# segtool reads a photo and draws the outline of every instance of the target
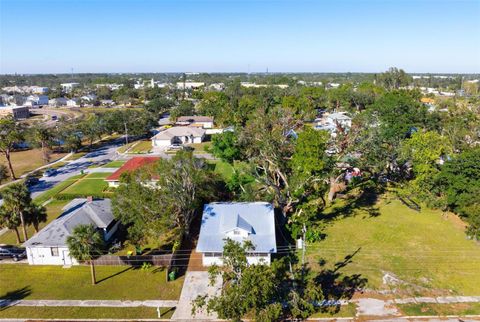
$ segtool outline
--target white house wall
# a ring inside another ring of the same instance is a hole
[[[261,264],[270,265],[271,263],[271,255],[269,254],[266,256],[247,256],[247,261],[249,265],[254,265]],[[205,256],[205,254],[202,254],[202,260],[203,266],[210,266],[214,265],[221,266],[223,265],[223,261],[221,257],[215,257]]]
[[[31,265],[77,265],[78,263],[76,260],[70,257],[68,247],[58,247],[58,256],[52,256],[50,247],[27,247],[26,251],[28,263]]]

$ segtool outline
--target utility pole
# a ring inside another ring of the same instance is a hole
[[[305,224],[303,224],[303,228],[302,230],[303,234],[302,241],[302,272],[304,271],[305,263],[305,258],[306,246],[305,242],[306,236],[306,228]]]
[[[126,145],[128,145],[128,131],[127,124],[128,123],[124,122],[125,133],[125,137]]]

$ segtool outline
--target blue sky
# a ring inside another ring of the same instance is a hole
[[[467,73],[480,72],[480,0],[309,0],[249,0],[243,1],[227,0],[0,0],[0,73],[69,73],[71,68],[76,72],[166,72],[201,71],[210,72],[251,71],[292,72],[379,72],[393,65],[409,72]]]

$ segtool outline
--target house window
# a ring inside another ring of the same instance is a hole
[[[59,256],[59,252],[58,247],[51,247],[51,256]]]
[[[240,231],[238,230],[234,230],[234,235],[240,235]]]

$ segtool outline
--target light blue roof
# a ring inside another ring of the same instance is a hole
[[[277,251],[276,245],[274,210],[271,204],[266,202],[219,202],[204,205],[204,207],[199,238],[197,245],[197,252],[223,252],[224,239],[229,238],[241,242],[244,240],[250,240],[255,247],[255,252],[274,253]],[[234,229],[238,229],[248,233],[248,237],[226,235]]]

